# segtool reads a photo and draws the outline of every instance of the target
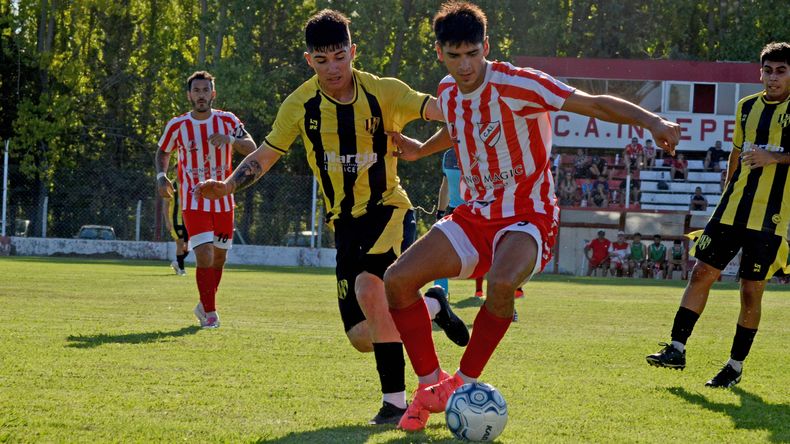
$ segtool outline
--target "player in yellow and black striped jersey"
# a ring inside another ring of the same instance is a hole
[[[397,175],[396,148],[386,132],[400,132],[408,122],[418,119],[444,120],[434,97],[414,91],[398,79],[380,77],[351,68],[357,46],[351,43],[347,17],[335,11],[324,10],[312,17],[305,27],[306,52],[304,57],[316,74],[286,98],[279,110],[271,131],[257,150],[248,156],[224,182],[207,181],[197,186],[195,192],[204,197],[217,198],[246,187],[258,180],[290,147],[298,135],[302,137],[309,164],[322,189],[327,210],[327,221],[335,230],[338,303],[346,335],[357,350],[374,352],[383,395],[382,407],[370,424],[397,423],[405,411],[405,361],[400,336],[390,316],[382,279],[386,269],[400,255],[405,223],[409,223],[410,203]],[[454,343],[463,346],[469,341],[469,334],[465,323],[452,313],[443,290],[427,291],[424,300],[428,313]],[[449,141],[445,131],[433,138],[433,150],[443,149]]]
[[[176,244],[176,260],[172,261],[170,265],[178,276],[186,276],[185,266],[184,262],[189,253],[189,236],[183,219],[182,210],[178,200],[177,181],[173,181],[173,198],[167,199],[168,205],[168,210],[165,216],[165,221],[172,238]]]
[[[685,368],[685,344],[706,304],[710,288],[730,261],[742,250],[739,272],[740,282],[741,308],[729,361],[706,385],[712,387],[730,387],[741,380],[743,362],[748,354],[760,321],[761,301],[767,280],[787,264],[788,254],[787,236],[790,219],[790,178],[788,174],[790,157],[790,42],[766,44],[761,53],[761,80],[765,89],[759,93],[744,98],[738,102],[732,152],[730,156],[725,190],[712,216],[691,252],[697,260],[673,324],[672,341],[657,353],[647,356],[648,363],[657,367]]]

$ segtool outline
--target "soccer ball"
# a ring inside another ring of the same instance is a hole
[[[445,409],[447,426],[452,433],[461,440],[474,441],[490,441],[499,436],[504,429],[507,421],[508,415],[506,402],[498,390],[491,385],[484,383],[468,383],[458,388],[449,398]]]

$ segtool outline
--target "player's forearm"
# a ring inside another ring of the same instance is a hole
[[[447,179],[446,177],[443,177],[442,184],[441,182],[438,200],[438,210],[442,211],[446,210],[449,203],[449,193]]]
[[[632,103],[616,97],[607,95],[597,96],[596,105],[593,117],[603,120],[616,123],[640,126],[649,129],[657,125],[662,120],[659,116],[640,107]]]
[[[247,156],[237,167],[232,174],[225,182],[230,188],[231,193],[237,192],[247,188],[259,180],[274,164],[279,159],[280,154],[270,148],[265,143]]]
[[[449,132],[445,126],[444,126],[426,141],[422,145],[419,150],[419,157],[422,158],[445,150],[453,145]]]
[[[233,148],[238,152],[245,156],[247,156],[253,152],[257,149],[257,145],[255,144],[254,140],[249,134],[245,134],[245,137],[240,139],[236,139],[233,144]]]
[[[728,164],[726,176],[725,187],[726,188],[734,174],[734,173],[738,166],[741,150],[734,147],[733,148],[730,153],[728,160]]]
[[[171,152],[166,152],[160,149],[157,149],[155,160],[155,166],[157,174],[162,173],[166,173],[170,162]]]

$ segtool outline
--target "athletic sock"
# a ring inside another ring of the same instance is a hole
[[[478,378],[501,340],[504,336],[512,321],[512,315],[504,318],[495,316],[483,305],[478,313],[474,322],[470,341],[462,357],[460,364],[460,371],[465,375],[471,378]]]
[[[477,378],[473,378],[466,375],[462,372],[461,373],[460,369],[455,373],[463,380],[464,384],[473,383],[477,382]]]
[[[735,361],[744,361],[748,354],[758,330],[744,327],[739,324],[738,323],[731,350],[731,358]]]
[[[431,319],[432,321],[436,317],[437,313],[441,310],[441,306],[439,302],[435,299],[427,297],[423,297],[424,301]]]
[[[700,315],[690,309],[680,306],[675,316],[671,333],[671,339],[685,345],[692,332],[695,325]]]
[[[215,295],[219,286],[222,276],[224,267],[219,267],[221,268],[214,268],[215,282]]]
[[[403,409],[407,408],[406,395],[405,391],[394,393],[384,393],[382,400],[389,403],[394,405],[399,408]]]
[[[382,392],[384,395],[384,400],[393,404],[401,408],[405,408],[405,362],[402,344],[397,342],[389,342],[385,343],[373,343],[373,349]],[[402,402],[392,402],[399,399],[397,395],[402,393]],[[393,395],[388,398],[387,395]]]
[[[481,276],[480,278],[476,278],[475,283],[475,292],[482,292],[483,288],[483,282],[484,280]]]
[[[431,385],[435,384],[439,382],[439,377],[441,373],[441,369],[437,368],[434,372],[422,376],[418,376],[418,383],[422,385]]]
[[[738,361],[731,358],[727,361],[727,365],[730,365],[736,372],[741,373],[742,373],[743,363],[745,361]]]
[[[215,311],[215,294],[216,290],[214,269],[206,267],[197,267],[195,271],[196,280],[201,302],[206,313]]]
[[[672,341],[671,344],[673,347],[681,352],[683,352],[685,349],[685,344],[682,343],[678,341]]]
[[[436,371],[439,367],[439,361],[435,349],[432,336],[432,326],[430,317],[424,300],[421,298],[410,306],[400,309],[389,309],[394,322],[400,334],[404,346],[408,354],[413,368],[418,377],[428,375]]]
[[[185,266],[184,261],[187,255],[188,254],[180,254],[176,256],[176,260],[179,268],[182,270],[184,270]]]

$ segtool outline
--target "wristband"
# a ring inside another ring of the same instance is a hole
[[[235,143],[236,139],[233,135],[229,135],[229,144],[233,145]]]
[[[166,173],[164,172],[159,172],[156,177],[156,179],[157,181],[162,178],[166,178]]]

